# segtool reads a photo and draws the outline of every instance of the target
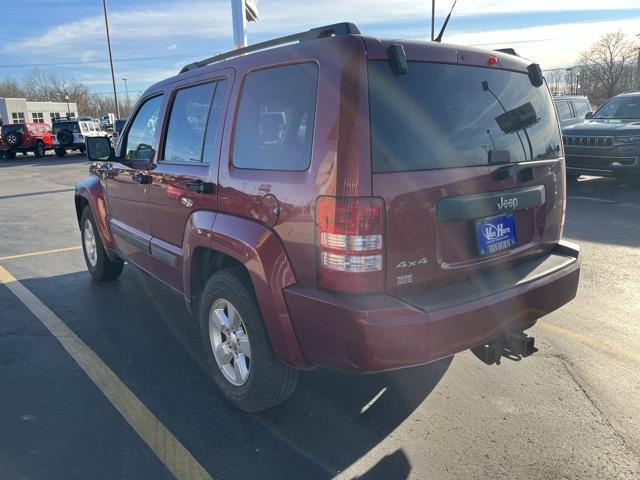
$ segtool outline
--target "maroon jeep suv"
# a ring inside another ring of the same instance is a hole
[[[219,55],[184,67],[180,73],[149,88],[139,100],[114,149],[106,138],[89,138],[87,144],[92,176],[76,184],[75,203],[88,270],[97,280],[113,280],[121,274],[125,260],[150,273],[183,295],[201,330],[211,373],[226,398],[248,412],[266,409],[286,399],[294,390],[299,370],[319,366],[361,372],[374,372],[422,364],[471,349],[488,364],[499,363],[501,355],[521,358],[534,352],[533,338],[524,333],[537,319],[570,301],[576,294],[579,276],[578,248],[561,240],[565,214],[565,177],[564,154],[556,111],[539,66],[512,54],[429,42],[384,40],[362,36],[354,25],[345,23],[314,29]]]

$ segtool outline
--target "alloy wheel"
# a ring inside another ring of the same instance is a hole
[[[245,325],[240,314],[233,304],[227,300],[220,298],[213,303],[209,316],[209,335],[211,346],[217,365],[227,381],[236,386],[241,386],[248,380],[251,368],[251,351],[249,339]]]
[[[97,249],[96,240],[92,224],[90,220],[86,219],[84,223],[83,232],[84,249],[89,263],[92,267],[96,267],[97,261]]]

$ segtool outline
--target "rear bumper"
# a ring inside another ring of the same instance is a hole
[[[555,262],[552,269],[532,269],[519,281],[514,279],[508,288],[496,284],[479,296],[470,295],[469,290],[452,286],[463,295],[454,301],[455,294],[446,296],[447,302],[429,305],[413,295],[410,302],[384,294],[358,296],[340,295],[312,288],[295,285],[284,290],[289,313],[306,359],[313,365],[364,372],[382,371],[426,363],[487,343],[511,330],[530,328],[536,320],[567,303],[576,296],[580,269],[577,247],[562,242],[551,255],[563,257],[567,261]],[[426,294],[422,300],[432,301],[434,296]]]

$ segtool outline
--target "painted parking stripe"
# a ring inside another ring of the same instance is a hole
[[[210,475],[180,442],[93,351],[58,317],[31,292],[25,287],[6,269],[0,266],[0,284],[4,284],[41,322],[58,341],[95,384],[141,438],[178,480],[189,479],[198,480],[202,479],[213,480]]]
[[[83,248],[80,246],[71,246],[73,247],[68,247],[49,250],[39,251],[20,254],[2,257],[0,257],[0,261],[10,260],[29,257],[34,256],[45,255],[55,253],[79,250]]]
[[[547,331],[564,337],[583,344],[594,349],[610,354],[614,356],[621,357],[640,363],[640,355],[633,352],[618,347],[612,346],[587,335],[568,329],[545,320],[539,320],[537,323],[542,329]]]

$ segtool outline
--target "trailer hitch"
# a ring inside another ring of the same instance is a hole
[[[471,349],[472,352],[484,363],[488,365],[499,364],[502,356],[512,360],[517,361],[529,356],[537,351],[534,338],[527,336],[522,330],[515,330],[491,342]]]

